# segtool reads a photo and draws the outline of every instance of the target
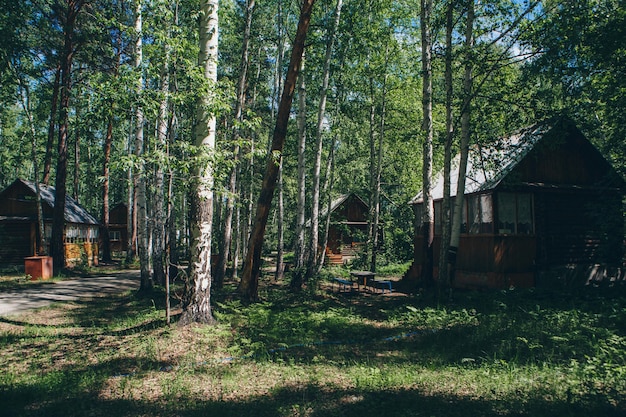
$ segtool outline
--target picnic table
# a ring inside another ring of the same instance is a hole
[[[375,273],[370,271],[362,271],[356,270],[349,272],[352,278],[357,284],[357,289],[360,290],[361,285],[366,289],[370,281],[373,281],[375,277]]]
[[[357,290],[361,291],[360,290],[361,284],[365,290],[369,286],[373,287],[374,291],[379,288],[383,293],[387,289],[392,293],[392,286],[390,281],[375,280],[375,273],[370,271],[362,271],[356,270],[350,272],[351,277],[357,284]]]

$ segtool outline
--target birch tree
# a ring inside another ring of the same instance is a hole
[[[157,157],[157,161],[155,169],[154,198],[154,223],[153,235],[154,237],[152,261],[154,282],[164,285],[166,279],[165,264],[165,242],[166,238],[165,189],[165,178],[164,165],[166,157],[165,155],[168,137],[169,120],[168,116],[169,104],[170,76],[170,64],[171,48],[169,44],[169,36],[163,42],[163,60],[159,79],[160,87],[160,93],[157,120],[156,142],[155,146],[157,155],[161,155],[164,157]],[[168,16],[166,25],[170,25]],[[168,28],[167,32],[168,36],[171,32]]]
[[[434,229],[434,211],[431,187],[433,152],[432,93],[432,50],[431,27],[432,0],[421,0],[421,9],[420,22],[421,26],[422,68],[422,103],[423,113],[422,132],[424,136],[422,176],[423,180],[423,208],[422,227],[423,237],[422,248],[424,261],[422,267],[421,279],[424,286],[431,286],[433,282],[433,251]]]
[[[248,76],[250,37],[253,13],[255,5],[255,0],[247,0],[245,4],[245,22],[242,45],[239,79],[237,84],[237,88],[233,130],[233,152],[234,164],[231,170],[228,183],[228,191],[226,207],[226,211],[223,223],[223,234],[221,250],[218,256],[217,268],[214,274],[214,285],[221,287],[223,280],[225,276],[232,242],[233,220],[235,212],[235,202],[237,198],[238,178],[239,165],[241,149],[239,143],[241,136],[240,131],[243,121],[246,87]]]
[[[451,226],[450,218],[451,194],[450,177],[452,153],[452,147],[454,135],[453,92],[453,50],[452,36],[454,28],[453,18],[454,16],[454,6],[457,0],[448,0],[446,7],[445,63],[445,100],[446,134],[444,146],[444,169],[443,167],[444,182],[442,206],[442,232],[438,281],[439,285],[449,286],[449,278],[448,267],[450,251],[449,248],[450,244]]]
[[[292,275],[292,287],[296,289],[300,288],[304,279],[304,274],[306,245],[305,241],[306,203],[306,145],[307,139],[306,118],[306,84],[304,70],[306,59],[303,55],[298,80],[298,116],[297,120],[298,138],[297,155],[298,153],[297,178],[296,232],[294,250],[295,269]]]
[[[185,293],[183,303],[183,311],[180,321],[183,325],[193,322],[210,323],[214,321],[211,306],[211,249],[214,193],[213,189],[214,183],[213,165],[210,158],[215,148],[216,130],[216,116],[211,107],[216,94],[212,92],[216,87],[218,55],[218,0],[202,0],[200,5],[199,42],[200,48],[198,62],[205,80],[205,86],[196,103],[196,124],[194,128],[195,143],[200,153],[199,163],[192,205],[191,244],[191,272],[185,284]]]
[[[320,98],[317,117],[315,158],[313,172],[313,181],[311,201],[311,227],[309,237],[309,246],[308,263],[306,279],[310,278],[318,272],[319,223],[320,201],[321,166],[323,149],[323,135],[326,113],[326,108],[330,76],[330,67],[336,31],[339,25],[343,0],[338,0],[335,10],[333,24],[328,33],[323,67],[322,84],[320,90]]]
[[[135,16],[134,29],[135,38],[134,65],[136,72],[136,81],[135,92],[138,99],[135,110],[135,135],[134,146],[135,166],[133,174],[134,212],[136,213],[137,249],[140,265],[140,292],[153,290],[153,282],[149,268],[148,236],[145,165],[144,158],[144,115],[141,100],[143,92],[143,25],[142,16],[143,0],[135,0],[134,7]]]

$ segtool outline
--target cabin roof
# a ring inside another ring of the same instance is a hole
[[[361,199],[356,193],[349,193],[338,196],[337,198],[336,198],[331,202],[330,211],[333,212],[345,202],[349,197],[353,196],[361,203],[366,207],[368,207],[368,204]],[[324,214],[325,215],[327,214],[327,210]]]
[[[82,224],[99,225],[99,222],[89,213],[72,198],[66,195],[65,202],[65,209],[64,216],[65,222],[69,223]],[[39,189],[42,203],[47,204],[50,208],[54,208],[55,194],[55,187],[40,184]],[[21,183],[24,186],[34,195],[36,194],[36,188],[34,182],[27,181],[17,178],[7,189],[16,186]]]
[[[540,141],[546,137],[548,132],[563,122],[572,122],[563,117],[557,117],[525,128],[507,137],[501,138],[492,145],[488,146],[481,146],[477,144],[470,147],[468,158],[465,188],[465,195],[479,192],[492,190],[499,186],[503,181]],[[460,154],[452,160],[450,180],[451,185],[450,189],[451,197],[456,196],[456,186],[459,176]],[[438,173],[433,182],[432,195],[434,200],[442,199],[444,192],[443,170]],[[423,202],[423,191],[420,191],[409,203],[416,204]]]

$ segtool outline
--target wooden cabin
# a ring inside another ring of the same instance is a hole
[[[569,119],[561,117],[525,129],[488,147],[473,146],[470,151],[463,209],[463,218],[453,286],[469,288],[497,288],[549,286],[607,280],[623,280],[624,224],[623,197],[626,187],[623,179]],[[421,192],[412,201],[416,218],[414,263],[405,277],[417,280],[421,274],[422,244],[421,220],[423,201]],[[434,254],[435,278],[439,259],[442,223],[443,173],[433,183],[435,226]],[[452,202],[455,197],[459,160],[458,156],[454,161],[451,176]]]
[[[36,188],[34,183],[18,179],[0,193],[0,264],[23,264],[24,258],[37,254],[37,217]],[[90,265],[98,265],[98,246],[99,222],[70,197],[66,195],[64,239],[66,265],[71,266],[85,261]],[[55,194],[54,187],[42,185],[40,187],[40,194],[44,224],[44,234],[47,253],[50,253],[50,245]]]
[[[109,235],[111,252],[118,255],[127,250],[128,246],[128,209],[127,205],[123,203],[119,203],[112,208],[109,213]]]
[[[353,258],[361,249],[367,236],[369,206],[356,193],[348,193],[340,196],[333,200],[330,207],[331,215],[326,252],[329,263],[334,264],[341,264]]]

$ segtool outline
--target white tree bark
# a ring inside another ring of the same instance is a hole
[[[195,145],[200,149],[201,161],[198,172],[191,228],[191,273],[186,286],[186,291],[181,319],[181,325],[193,322],[209,323],[214,321],[212,314],[210,301],[211,289],[211,251],[214,187],[214,177],[212,164],[207,157],[214,151],[216,135],[216,118],[209,108],[214,97],[211,93],[215,88],[217,79],[218,39],[218,0],[201,0],[200,13],[199,40],[200,48],[198,63],[203,71],[203,75],[207,82],[207,91],[199,97],[196,107],[196,113],[197,123],[194,129],[195,139]]]
[[[461,225],[463,218],[463,205],[469,147],[470,133],[470,119],[473,79],[472,72],[473,66],[471,57],[466,55],[463,88],[463,93],[464,97],[461,118],[460,154],[459,173],[454,208],[449,253],[449,271],[450,279],[453,280],[455,271],[458,248],[460,240]],[[468,0],[468,7],[465,40],[466,53],[470,54],[474,43],[473,36],[474,14],[474,0]]]
[[[450,197],[451,191],[450,183],[452,148],[454,133],[453,110],[452,46],[453,22],[454,0],[449,0],[447,5],[446,16],[446,38],[445,61],[445,79],[446,101],[446,136],[444,148],[444,186],[442,206],[442,234],[440,252],[438,283],[442,286],[449,286],[449,275],[448,271],[449,255],[449,250],[451,235],[451,211],[450,209],[451,201]]]
[[[298,134],[298,149],[297,194],[296,237],[294,255],[295,261],[296,275],[302,273],[301,269],[305,264],[305,211],[306,189],[306,160],[305,156],[306,146],[306,87],[304,71],[305,63],[305,57],[303,54],[298,82],[298,116],[297,120]]]
[[[316,153],[313,172],[313,188],[311,200],[311,226],[309,240],[309,255],[307,273],[307,278],[311,277],[317,270],[319,238],[320,185],[321,165],[323,146],[323,133],[330,76],[330,67],[335,36],[340,20],[342,5],[342,0],[338,0],[335,12],[333,25],[329,33],[326,48],[323,72],[323,79],[320,94],[320,100],[318,110],[316,133]]]
[[[424,135],[423,152],[423,164],[422,168],[423,178],[423,215],[422,219],[423,245],[422,282],[425,287],[433,284],[433,253],[434,225],[434,211],[431,187],[433,152],[432,94],[432,43],[430,27],[431,22],[432,0],[421,0],[421,19],[423,90],[422,104],[423,108],[423,120],[422,131]]]
[[[153,287],[153,282],[150,274],[148,246],[148,234],[146,196],[145,165],[143,158],[144,150],[144,116],[142,107],[139,101],[135,111],[135,135],[134,154],[136,158],[136,166],[134,170],[133,183],[135,198],[137,221],[137,250],[139,258],[141,272],[140,291],[150,291]],[[142,14],[143,0],[136,0],[135,5],[135,23],[134,27],[136,39],[135,44],[135,69],[137,72],[137,78],[136,91],[137,97],[141,97],[143,92],[143,80],[142,67],[143,63],[142,36]]]

